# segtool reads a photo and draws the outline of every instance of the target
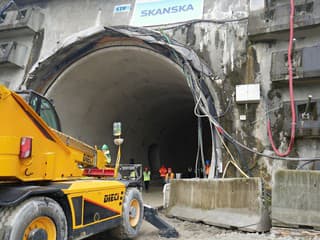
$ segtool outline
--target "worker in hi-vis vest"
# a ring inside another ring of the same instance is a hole
[[[143,172],[143,176],[144,184],[146,192],[148,192],[149,188],[149,184],[151,179],[151,173],[149,169],[147,168],[149,167],[145,167]]]
[[[165,184],[165,177],[167,173],[167,168],[163,165],[162,165],[159,170],[160,177],[163,179],[163,184]]]
[[[210,168],[210,160],[206,160],[205,163],[205,172],[207,178],[209,176]]]
[[[110,165],[111,163],[111,156],[109,148],[107,144],[103,144],[102,148],[101,149],[104,154],[106,158],[106,166]]]
[[[138,176],[137,172],[135,171],[137,170],[134,170],[130,172],[130,179],[136,179]],[[129,161],[130,166],[131,165],[134,165],[135,163],[134,159],[132,157]]]
[[[174,173],[173,173],[171,168],[168,168],[168,171],[165,176],[165,183],[170,183],[171,180],[174,179]]]

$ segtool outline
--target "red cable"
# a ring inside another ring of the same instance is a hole
[[[270,119],[268,119],[267,127],[269,140],[276,155],[283,157],[287,156],[291,151],[293,147],[295,138],[296,118],[296,114],[294,100],[293,81],[292,60],[292,50],[293,46],[294,30],[294,19],[295,5],[294,0],[290,0],[291,9],[290,12],[290,34],[288,50],[288,61],[289,83],[290,100],[291,110],[291,114],[292,118],[291,125],[291,136],[289,145],[287,150],[283,153],[279,151],[275,145],[274,141],[272,137],[271,126]]]

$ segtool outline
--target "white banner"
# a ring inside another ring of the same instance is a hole
[[[196,19],[202,19],[203,15],[203,0],[136,0],[133,13],[131,20],[130,25],[135,26],[146,26],[161,25],[175,23],[183,22]]]

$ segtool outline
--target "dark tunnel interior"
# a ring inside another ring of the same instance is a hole
[[[63,132],[75,137],[87,143],[100,147],[105,143],[110,146],[113,163],[116,158],[116,150],[113,140],[112,132],[113,122],[118,121],[122,123],[124,141],[122,151],[122,163],[128,163],[131,158],[136,162],[150,167],[155,176],[161,164],[173,168],[174,172],[185,173],[189,166],[194,168],[197,151],[197,120],[193,113],[194,105],[193,98],[181,68],[174,62],[160,54],[148,49],[132,46],[115,46],[96,51],[82,58],[71,65],[60,74],[54,83],[48,90],[46,95],[53,100],[61,120]],[[206,140],[205,155],[209,159],[211,149]],[[210,130],[207,125],[204,130],[207,140]]]

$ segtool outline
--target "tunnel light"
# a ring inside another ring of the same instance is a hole
[[[19,158],[21,159],[25,159],[31,157],[32,151],[32,138],[30,137],[22,137],[20,143],[20,149]]]

